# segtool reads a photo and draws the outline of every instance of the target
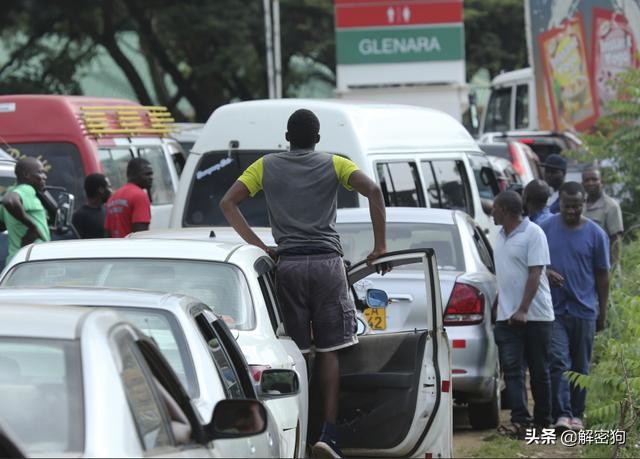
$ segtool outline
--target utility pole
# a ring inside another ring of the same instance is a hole
[[[265,40],[268,94],[270,99],[282,97],[282,75],[281,52],[280,29],[280,15],[279,0],[263,0],[265,31]]]
[[[279,0],[273,0],[273,30],[274,36],[273,47],[275,74],[275,98],[282,98],[282,70],[281,47],[280,20],[280,11]]]

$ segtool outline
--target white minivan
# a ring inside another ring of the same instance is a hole
[[[205,125],[189,156],[181,177],[171,218],[170,227],[219,226],[228,225],[217,204],[229,187],[248,166],[263,155],[288,149],[285,134],[288,117],[297,109],[304,108],[314,111],[320,122],[320,140],[316,150],[345,156],[355,162],[363,172],[377,181],[381,186],[387,206],[446,208],[467,211],[494,241],[497,230],[490,217],[492,200],[499,190],[490,163],[466,129],[452,117],[440,111],[414,106],[297,99],[281,99],[242,102],[225,105],[214,111]],[[269,226],[263,192],[242,204],[241,210],[251,226]],[[354,192],[341,189],[338,198],[338,208],[368,206],[366,199]]]

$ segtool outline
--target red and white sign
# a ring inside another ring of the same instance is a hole
[[[356,0],[336,0],[335,16],[336,28],[373,27],[387,27],[447,23],[460,23],[463,19],[462,1],[448,1],[444,0],[434,1],[427,0],[399,1],[388,0],[381,2],[376,2]]]

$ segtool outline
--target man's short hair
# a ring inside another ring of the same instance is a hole
[[[106,178],[103,174],[97,173],[92,173],[85,177],[84,184],[84,188],[86,195],[90,198],[97,197],[99,194],[99,188],[102,187],[107,188],[107,183]]]
[[[576,195],[581,193],[584,197],[586,193],[582,184],[574,181],[569,181],[571,182],[566,182],[560,187],[558,191],[560,196],[563,193],[572,196]]]
[[[24,156],[17,161],[14,170],[15,175],[19,179],[24,179],[31,170],[36,167],[36,165],[39,160],[36,158],[28,156]]]
[[[523,209],[522,200],[521,196],[517,193],[513,191],[503,191],[497,195],[494,201],[494,206],[499,206],[503,208],[509,214],[517,216],[522,215]]]
[[[320,128],[320,124],[316,115],[311,111],[307,109],[299,109],[290,116],[287,124],[287,128],[289,139],[289,141],[297,147],[310,147],[316,144]]]
[[[129,178],[136,177],[145,167],[149,167],[151,166],[149,161],[141,157],[137,157],[132,159],[128,162],[127,169],[127,177]]]
[[[535,205],[546,205],[546,204],[551,193],[549,185],[545,181],[538,179],[534,179],[528,183],[524,189],[526,196],[528,202]]]

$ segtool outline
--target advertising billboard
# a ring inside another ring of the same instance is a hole
[[[640,38],[640,0],[526,0],[526,11],[529,51],[529,59],[534,71],[539,122],[540,130],[588,130],[607,109],[607,103],[616,97],[615,91],[611,84],[619,73],[630,67],[638,67],[638,42]]]

